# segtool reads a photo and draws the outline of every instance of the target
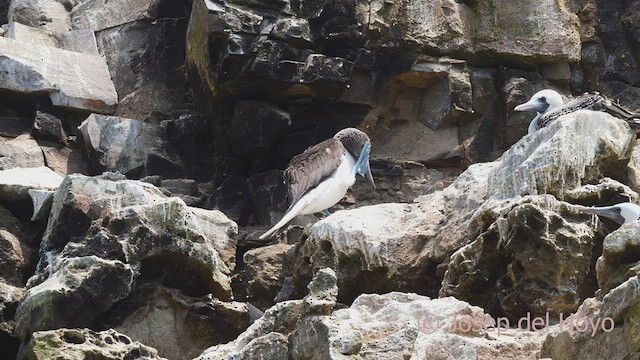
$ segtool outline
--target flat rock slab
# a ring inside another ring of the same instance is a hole
[[[99,55],[95,37],[93,31],[89,30],[77,30],[60,33],[55,33],[45,29],[37,28],[21,24],[13,21],[9,26],[7,33],[7,37],[21,42],[31,44],[57,48],[82,53],[93,55]]]
[[[53,106],[59,106],[105,113],[112,113],[115,109],[118,99],[106,62],[102,57],[20,42],[16,40],[0,37],[0,72],[7,74],[0,78],[0,89],[25,93],[49,93]]]
[[[6,170],[0,170],[0,199],[12,201],[31,198],[28,191],[32,189],[45,190],[56,190],[64,178],[47,167],[36,167],[34,168],[14,168]]]
[[[155,0],[91,0],[82,2],[73,8],[71,15],[72,26],[76,29],[90,29],[94,31],[98,31],[118,26],[124,24],[143,19],[155,19],[154,13],[158,6],[159,1]]]

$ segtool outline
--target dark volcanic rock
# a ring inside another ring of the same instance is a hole
[[[67,144],[67,136],[63,127],[62,121],[54,115],[41,111],[37,111],[35,120],[33,125],[32,134],[36,138],[56,141],[63,144]]]
[[[240,225],[245,225],[249,218],[252,208],[251,189],[246,177],[240,176],[229,176],[212,194],[205,207],[219,210]]]
[[[230,133],[230,138],[232,150],[236,155],[243,158],[250,157],[255,157],[270,149],[286,130],[291,122],[290,115],[286,112],[274,106],[267,103],[251,101],[238,101],[235,106]]]
[[[139,178],[150,175],[162,175],[166,177],[180,177],[184,171],[180,161],[167,140],[164,129],[157,126],[136,120],[117,117],[92,114],[79,127],[83,137],[88,156],[92,161],[92,166],[96,172],[109,171],[119,172],[131,178]]]
[[[116,114],[141,120],[153,111],[168,112],[183,106],[186,88],[185,78],[183,69],[185,52],[184,41],[188,19],[180,19],[159,19],[152,22],[140,20],[100,31],[96,36],[99,49],[105,56],[119,99]]]

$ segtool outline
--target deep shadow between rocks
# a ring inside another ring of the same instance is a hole
[[[224,292],[212,278],[210,273],[205,265],[188,256],[174,253],[162,253],[148,257],[141,261],[140,282],[156,282],[166,287],[171,288],[179,289],[186,295],[194,297],[201,297],[209,294],[226,300],[224,296],[221,296]]]
[[[13,337],[6,333],[0,330],[0,346],[1,352],[0,356],[4,359],[15,359],[18,353],[18,350],[20,346],[20,339]]]

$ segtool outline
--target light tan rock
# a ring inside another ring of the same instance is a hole
[[[112,329],[97,332],[86,328],[78,329],[61,329],[35,332],[30,340],[22,347],[18,356],[19,360],[44,360],[54,358],[62,360],[77,360],[91,358],[122,360],[134,358],[139,359],[167,360],[159,356],[156,350],[141,343],[132,341],[129,337]]]
[[[43,156],[42,151],[35,140],[28,134],[25,133],[11,139],[0,138],[0,169],[4,170],[14,168],[26,168],[45,167],[45,160]]]
[[[204,350],[213,344],[225,343],[233,340],[250,325],[250,319],[248,307],[243,303],[194,298],[184,295],[178,290],[159,287],[144,295],[144,307],[134,307],[133,311],[122,313],[124,317],[120,323],[114,326],[115,330],[128,336],[133,340],[150,346],[158,350],[159,355],[171,359],[191,359],[199,355]],[[119,307],[127,306],[123,301]]]
[[[446,55],[461,53],[467,53],[469,57],[477,56],[485,62],[496,61],[485,57],[487,53],[496,55],[500,58],[525,59],[550,63],[561,60],[576,61],[580,58],[580,38],[578,18],[570,8],[571,4],[567,1],[544,0],[540,1],[528,0],[516,3],[504,4],[493,0],[471,3],[462,3],[451,0],[441,0],[429,2],[399,1],[391,2],[380,0],[369,2],[360,2],[357,7],[361,21],[368,25],[368,30],[378,36],[376,43],[389,45],[393,40],[402,41],[421,49],[436,49]],[[542,37],[546,41],[539,41]]]
[[[141,1],[131,0],[90,0],[81,2],[71,10],[71,21],[74,29],[84,29],[91,30],[95,32],[143,19],[156,19],[155,12],[158,6],[158,0],[145,0]]]
[[[0,69],[10,75],[0,79],[0,89],[25,93],[48,93],[54,106],[58,106],[107,113],[113,112],[117,103],[118,98],[106,63],[103,57],[25,43],[12,39],[0,37],[0,50],[4,55],[0,61]]]
[[[633,276],[612,290],[601,300],[592,298],[585,300],[576,313],[571,315],[564,324],[553,326],[543,344],[540,355],[557,360],[584,359],[586,360],[630,358],[637,355],[637,350],[640,345],[640,336],[637,330],[638,322],[640,283],[638,276]]]
[[[11,22],[6,37],[24,43],[50,47],[92,55],[99,55],[95,37],[93,32],[89,30],[76,30],[60,33],[55,33],[42,28],[31,27],[17,22]]]
[[[50,168],[42,166],[43,167],[25,168],[15,168],[4,170],[0,170],[0,198],[11,201],[29,199],[28,191],[32,189],[41,190],[56,190],[62,182],[63,177],[51,170]]]
[[[9,22],[16,22],[33,27],[41,28],[56,33],[62,33],[71,30],[71,21],[69,12],[64,3],[56,0],[14,0],[9,3],[8,18]]]
[[[603,294],[607,294],[612,289],[623,283],[629,278],[634,276],[640,274],[640,222],[632,222],[634,223],[623,224],[620,228],[606,236],[603,242],[603,251],[596,264],[596,272],[599,286]]]

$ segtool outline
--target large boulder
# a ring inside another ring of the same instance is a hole
[[[244,303],[234,302],[224,302],[216,299],[196,298],[184,295],[178,290],[155,286],[140,287],[132,297],[136,300],[124,302],[110,321],[115,330],[128,336],[133,340],[155,348],[161,356],[171,359],[190,359],[196,357],[205,349],[215,344],[225,343],[233,340],[250,325],[251,318],[248,305]]]
[[[102,6],[76,12],[85,16],[73,20],[99,22],[89,27],[95,30],[108,24],[100,25],[102,21],[118,23],[144,16],[143,20],[127,22],[116,26],[110,26],[96,33],[97,43],[101,53],[105,55],[119,100],[115,113],[118,115],[143,120],[152,113],[170,114],[177,109],[184,108],[184,100],[186,89],[186,81],[184,71],[185,45],[184,41],[187,25],[186,14],[170,14],[171,17],[186,16],[179,18],[160,18],[150,22],[147,17],[154,16],[148,7],[160,1],[105,1]],[[85,3],[100,3],[103,1],[89,1]],[[100,11],[106,11],[110,14],[101,14]]]
[[[45,167],[45,160],[43,156],[42,151],[37,142],[32,137],[27,134],[22,134],[14,138],[8,139],[0,138],[0,169],[4,170],[14,168],[26,168]]]
[[[231,299],[230,275],[235,265],[235,241],[231,238],[237,231],[237,226],[220,212],[189,207],[179,198],[167,197],[153,185],[116,176],[112,174],[96,177],[77,175],[67,176],[54,196],[51,212],[40,246],[40,260],[35,274],[30,280],[28,293],[17,310],[17,333],[25,340],[35,331],[54,329],[60,327],[102,327],[108,320],[111,327],[133,328],[131,324],[122,325],[127,315],[144,306],[137,295],[150,283],[180,290],[186,296],[201,297],[208,294],[223,301]],[[142,330],[146,326],[153,326],[153,312],[139,310],[135,334],[150,334]],[[80,316],[76,307],[88,313]],[[184,311],[188,306],[177,306]],[[196,327],[205,325],[197,322]]]
[[[586,217],[575,213],[565,204],[560,202],[550,195],[525,196],[515,201],[509,200],[477,215],[477,227],[485,230],[472,242],[451,255],[440,291],[440,296],[454,296],[459,299],[472,302],[493,314],[505,315],[515,319],[530,313],[534,316],[565,314],[573,312],[585,298],[592,296],[597,288],[593,265],[601,250],[602,231],[585,221]]]
[[[164,128],[137,120],[112,116],[107,116],[96,114],[92,114],[79,126],[88,156],[92,161],[92,166],[97,172],[108,171],[120,172],[130,178],[139,178],[149,175],[161,175],[169,177],[180,177],[184,171],[179,159],[168,142]]]
[[[96,320],[118,301],[126,297],[133,287],[133,271],[129,265],[117,260],[106,260],[93,256],[70,258],[61,264],[59,269],[44,282],[29,289],[16,311],[16,333],[23,342],[28,340],[35,331],[77,327],[92,326]]]

